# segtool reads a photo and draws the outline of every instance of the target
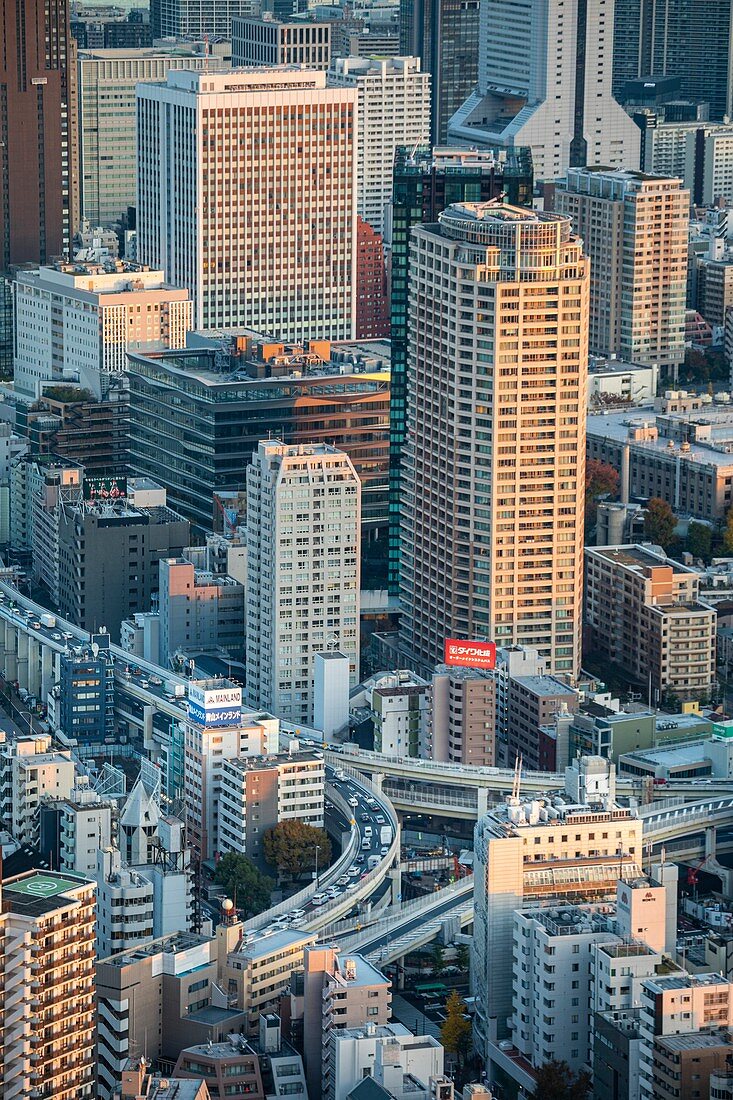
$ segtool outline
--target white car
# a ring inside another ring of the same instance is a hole
[[[380,852],[380,853],[383,857],[387,855],[389,851],[389,847],[385,845],[381,847]]]
[[[352,877],[360,874],[360,868],[355,864],[353,864],[348,868],[347,875]]]
[[[350,806],[354,808],[358,807],[359,803],[359,799],[354,796],[351,796],[348,801]]]
[[[330,898],[334,899],[340,896],[343,890],[339,887],[335,886],[329,889],[328,894]]]
[[[297,909],[292,911],[289,915],[289,921],[297,920],[305,916],[305,909]]]
[[[348,874],[342,876],[337,880],[336,885],[344,887],[349,885],[349,878]]]

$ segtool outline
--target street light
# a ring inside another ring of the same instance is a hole
[[[315,865],[314,880],[317,889],[318,883],[318,855],[321,849],[321,845],[315,845]]]

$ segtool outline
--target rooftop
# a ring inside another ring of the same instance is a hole
[[[731,982],[720,973],[696,974],[696,975],[681,973],[670,976],[645,979],[644,986],[655,992],[667,992],[677,990],[719,986],[730,986]]]
[[[586,554],[591,557],[604,559],[612,564],[619,565],[634,572],[640,576],[645,577],[651,568],[670,568],[674,574],[698,574],[696,570],[667,557],[659,547],[630,544],[628,545],[600,547],[594,546],[586,547]]]
[[[186,950],[199,947],[212,942],[212,937],[188,932],[179,931],[168,936],[149,941],[126,951],[114,954],[105,959],[99,961],[106,964],[121,967],[162,954],[176,954]]]
[[[726,1027],[709,1031],[701,1030],[689,1033],[655,1037],[655,1044],[670,1052],[679,1052],[714,1048],[722,1046],[730,1047],[733,1040],[731,1032]]]
[[[36,916],[40,917],[74,903],[79,900],[79,892],[94,888],[94,883],[80,876],[69,874],[60,875],[51,871],[35,870],[2,883],[2,910],[28,916]]]
[[[317,935],[305,931],[299,932],[292,930],[282,930],[269,935],[255,932],[248,941],[242,941],[236,950],[247,958],[255,962],[281,952],[285,952],[305,946],[315,941]]]
[[[284,752],[268,755],[257,755],[238,757],[226,760],[226,766],[244,772],[263,770],[285,765],[304,764],[311,763],[320,764],[323,768],[323,755],[318,750],[305,749],[292,752]]]
[[[394,1022],[383,1025],[366,1025],[359,1027],[350,1027],[335,1029],[331,1032],[334,1042],[338,1043],[355,1039],[362,1039],[368,1036],[374,1038],[413,1037],[413,1033],[404,1025],[398,1022]]]
[[[249,1043],[242,1037],[237,1037],[237,1041],[201,1043],[184,1048],[178,1057],[186,1056],[201,1057],[209,1061],[218,1061],[235,1059],[244,1054],[248,1054],[254,1057],[255,1053]]]
[[[555,677],[544,675],[529,675],[527,676],[512,676],[509,682],[519,685],[527,691],[540,696],[564,696],[575,698],[578,694],[576,690],[570,687]]]
[[[591,438],[606,439],[619,443],[629,442],[632,449],[636,451],[646,450],[658,457],[665,456],[668,461],[673,462],[680,460],[699,463],[726,469],[733,466],[733,454],[699,440],[692,442],[689,450],[683,450],[679,444],[671,447],[672,440],[660,434],[657,439],[647,440],[629,439],[629,428],[653,427],[656,423],[656,412],[652,407],[644,414],[636,408],[632,414],[627,410],[592,414],[587,417],[586,426],[587,436]],[[699,411],[695,419],[709,420],[709,411],[706,407],[705,412]],[[733,436],[733,422],[728,408],[727,416]]]
[[[350,953],[346,955],[338,955],[336,962],[336,973],[330,977],[339,983],[350,987],[359,986],[390,986],[390,981],[378,968],[373,965],[363,956],[359,954]]]

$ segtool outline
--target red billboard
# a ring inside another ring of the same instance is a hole
[[[494,669],[496,660],[496,643],[480,641],[466,641],[450,638],[445,640],[445,650],[444,661],[446,665],[484,669]]]

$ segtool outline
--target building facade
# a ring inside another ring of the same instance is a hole
[[[501,161],[490,150],[434,149],[424,146],[418,149],[398,147],[395,157],[390,235],[391,367],[389,502],[389,592],[398,597],[401,541],[400,524],[402,455],[407,435],[407,361],[409,298],[409,239],[414,225],[435,223],[441,211],[454,202],[486,202],[505,193],[510,203],[517,205],[530,204],[532,194],[532,176],[531,157],[528,151],[508,155]]]
[[[138,259],[155,268],[162,266],[173,285],[189,287],[194,300],[195,328],[246,327],[290,342],[310,337],[341,339],[353,338],[356,285],[356,90],[326,87],[326,74],[303,70],[255,69],[230,73],[169,72],[167,84],[148,84],[138,88],[138,189],[137,234]],[[223,150],[237,150],[237,155],[222,156]]]
[[[399,50],[403,55],[419,57],[426,72],[430,73],[432,78],[431,114],[432,120],[430,140],[433,145],[444,145],[447,139],[450,118],[472,92],[477,81],[480,32],[479,0],[401,0],[399,16]]]
[[[330,44],[331,24],[326,22],[294,21],[290,22],[278,19],[268,11],[261,18],[233,17],[232,22],[232,64],[234,68],[255,66],[302,65],[310,69],[327,71],[330,64]]]
[[[0,59],[0,84],[5,90],[0,106],[0,178],[3,182],[0,200],[0,269],[4,274],[13,264],[46,263],[57,257],[68,255],[78,215],[75,48],[70,32],[68,0],[24,0],[17,4],[3,6],[3,28],[5,48]]]
[[[363,353],[359,347],[347,343],[336,348],[327,341],[292,347],[279,343],[222,334],[219,339],[206,340],[203,348],[156,356],[129,356],[131,469],[166,485],[171,505],[203,531],[222,526],[222,510],[212,499],[222,491],[244,493],[247,468],[260,439],[277,436],[286,444],[332,443],[349,455],[362,482],[361,520],[364,533],[387,526],[390,375],[388,359]],[[190,448],[191,422],[195,422],[215,460]],[[228,356],[229,370],[222,370],[222,353]]]
[[[34,1091],[63,1100],[77,1100],[95,1095],[95,951],[94,947],[95,883],[70,873],[58,874],[46,871],[33,871],[4,881],[2,885],[3,991],[3,1044],[0,1059],[0,1090],[6,1100],[20,1100]]]
[[[59,264],[19,273],[15,283],[15,340],[14,383],[21,395],[40,397],[44,383],[74,378],[98,398],[108,391],[112,375],[122,375],[127,367],[126,351],[182,346],[192,323],[192,304],[188,291],[167,286],[162,273],[117,261],[107,266]]]
[[[159,613],[160,621],[158,662],[166,669],[179,649],[190,653],[224,650],[233,658],[240,659],[244,652],[245,618],[245,586],[228,576],[197,570],[192,563],[184,558],[160,560],[159,566]]]
[[[259,5],[249,0],[186,0],[151,0],[150,11],[150,21],[153,39],[168,38],[180,38],[202,42],[206,37],[213,42],[217,40],[231,40],[233,17],[238,16],[250,17],[259,14]]]
[[[357,214],[381,235],[385,227],[385,213],[392,198],[393,172],[396,149],[400,146],[411,148],[426,143],[430,136],[430,73],[422,70],[420,59],[416,57],[402,57],[383,60],[356,58],[336,58],[328,75],[329,86],[355,89],[357,93]]]
[[[247,602],[247,698],[252,703],[290,721],[307,724],[311,721],[315,653],[335,646],[349,658],[352,687],[358,682],[359,652],[360,538],[360,480],[348,455],[327,444],[291,446],[272,440],[261,441],[247,472],[247,527],[248,551]]]
[[[624,670],[649,691],[658,706],[666,694],[682,700],[707,697],[715,685],[715,653],[716,611],[698,599],[700,578],[698,573],[642,546],[586,548],[586,618],[595,651]]]
[[[389,300],[383,243],[382,237],[361,216],[358,220],[357,243],[357,290],[356,313],[356,340],[382,339],[389,336]]]
[[[586,380],[589,265],[566,217],[489,203],[452,205],[440,215],[440,225],[414,229],[411,240],[409,338],[410,342],[407,459],[402,481],[401,640],[405,653],[433,663],[441,659],[445,638],[489,638],[501,645],[521,644],[536,647],[554,672],[571,678],[579,672],[583,522],[576,505],[584,483]],[[453,321],[458,300],[462,308],[460,328]]]
[[[78,89],[80,199],[81,213],[94,227],[114,225],[136,201],[136,84],[164,81],[168,71],[176,69],[200,70],[206,68],[213,71],[222,66],[218,57],[204,57],[177,45],[175,52],[158,48],[81,50],[77,61]]]
[[[556,208],[572,218],[574,229],[582,238],[591,263],[590,351],[601,355],[616,354],[628,362],[657,365],[662,374],[673,377],[684,358],[684,338],[690,194],[676,178],[648,177],[639,172],[571,169],[556,191]]]
[[[449,122],[449,140],[502,147],[530,146],[537,180],[552,180],[564,175],[570,166],[601,164],[616,168],[639,163],[640,130],[612,95],[612,55],[610,44],[613,34],[614,0],[502,0],[484,6],[481,14],[477,86]]]

